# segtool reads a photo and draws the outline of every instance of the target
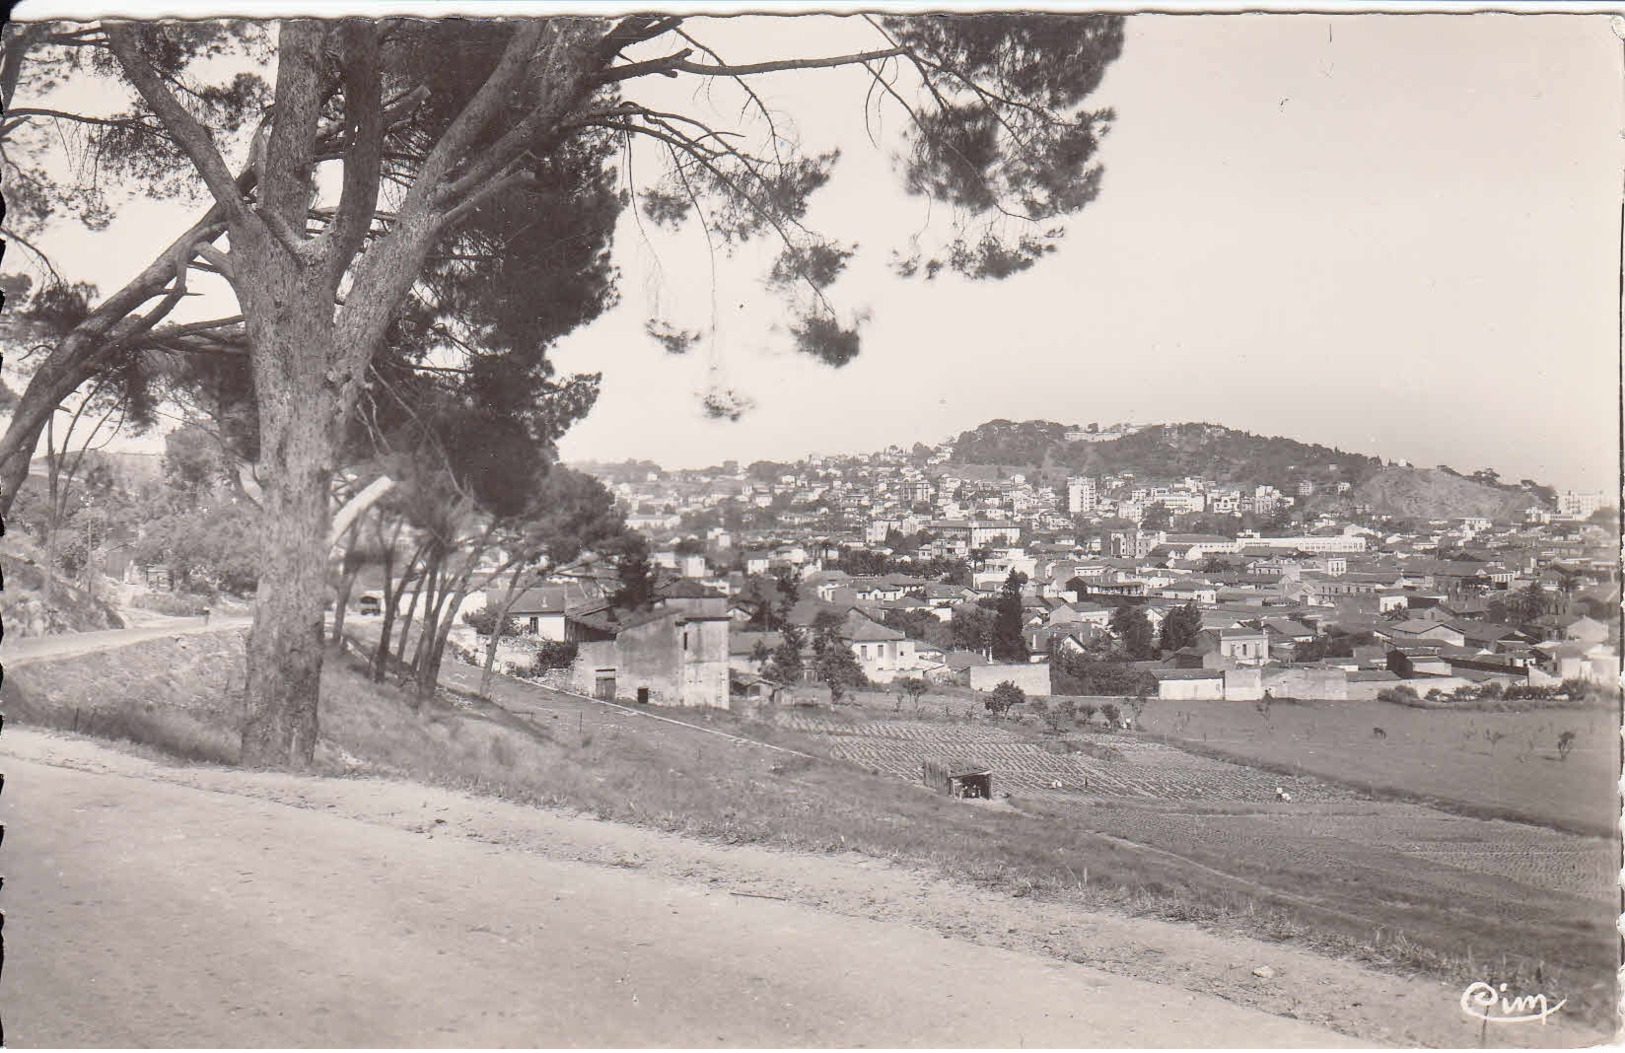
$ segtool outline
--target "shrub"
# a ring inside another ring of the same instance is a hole
[[[1003,717],[1013,706],[1025,703],[1027,699],[1023,689],[1011,681],[1003,681],[996,686],[983,701],[986,709],[996,717]]]
[[[894,686],[902,695],[907,697],[917,705],[923,695],[929,692],[931,686],[929,682],[923,678],[910,676],[900,678],[894,682]]]
[[[1420,697],[1415,690],[1408,685],[1400,685],[1393,688],[1384,689],[1377,694],[1377,699],[1384,702],[1402,705],[1414,705],[1420,701]]]
[[[1106,703],[1101,706],[1100,712],[1108,728],[1114,728],[1118,726],[1121,720],[1121,709],[1114,703]]]
[[[1051,730],[1058,733],[1069,725],[1075,723],[1077,703],[1073,698],[1063,696],[1051,701],[1046,710],[1044,716]]]
[[[463,620],[480,635],[490,637],[496,625],[497,613],[487,605],[478,609],[464,613]],[[505,637],[514,637],[519,635],[519,627],[514,618],[504,618],[500,634]]]
[[[534,662],[534,669],[539,672],[555,669],[569,668],[574,662],[578,652],[577,644],[569,642],[551,641],[544,641],[538,646]]]

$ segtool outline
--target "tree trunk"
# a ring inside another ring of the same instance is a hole
[[[335,651],[343,652],[343,636],[348,600],[360,569],[359,565],[345,568],[336,597],[332,641]]]
[[[244,764],[301,766],[312,762],[318,731],[317,705],[323,656],[322,629],[327,561],[328,491],[331,457],[326,415],[319,403],[313,409],[295,406],[281,426],[265,425],[261,430],[281,432],[264,448],[269,462],[263,509],[260,573],[248,650],[247,719],[244,726],[242,757]]]
[[[418,669],[417,690],[419,698],[425,701],[431,698],[438,683],[438,677],[451,630],[455,627],[458,610],[470,591],[473,569],[472,565],[460,576],[454,588],[450,586],[441,600],[445,607],[443,615],[425,629],[432,629],[432,641],[422,666]],[[444,604],[449,595],[450,603]]]
[[[455,607],[448,617],[446,610],[447,600],[453,590],[452,580],[441,581],[440,577],[444,567],[443,561],[437,567],[435,586],[430,606],[424,615],[412,663],[415,685],[415,697],[418,704],[432,697],[438,674],[437,652],[443,647],[443,629],[449,635],[450,622],[455,616]],[[442,620],[448,622],[443,628]]]
[[[422,550],[421,546],[413,552],[404,567],[400,582],[392,587],[393,541],[385,551],[385,567],[384,571],[385,587],[383,619],[378,646],[374,656],[371,672],[373,682],[381,682],[385,679],[391,654],[392,631],[399,609],[399,602]]]
[[[494,677],[494,666],[503,628],[509,615],[521,592],[518,586],[521,579],[524,575],[524,567],[519,567],[514,570],[501,604],[497,612],[493,630],[485,652],[481,678],[477,692],[480,697],[488,697]]]
[[[423,595],[424,589],[428,589],[421,625],[413,651],[411,667],[415,675],[420,670],[437,627],[443,601],[443,591],[441,578],[444,567],[443,553],[437,551],[426,569],[422,585],[417,594]]]
[[[413,579],[416,586],[413,590],[412,596],[403,619],[395,654],[396,662],[405,665],[405,655],[417,607],[428,579],[429,572],[427,566],[422,573]],[[403,580],[403,590],[405,585]]]
[[[316,275],[286,259],[281,248],[267,245],[257,254],[262,281],[239,288],[253,352],[254,377],[260,410],[260,449],[264,483],[261,513],[261,564],[247,658],[246,714],[241,759],[249,765],[308,765],[313,760],[318,732],[318,697],[323,658],[324,596],[329,564],[330,487],[334,468],[340,407],[329,374],[335,358],[331,298]],[[249,252],[250,245],[240,245],[233,230],[233,252]]]

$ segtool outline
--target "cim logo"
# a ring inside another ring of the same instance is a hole
[[[1461,996],[1460,1003],[1463,1012],[1470,1017],[1492,1023],[1518,1023],[1539,1022],[1544,1025],[1548,1017],[1556,1013],[1566,1005],[1567,998],[1552,1004],[1544,993],[1507,997],[1508,984],[1502,983],[1496,987],[1484,981],[1477,981],[1466,988]]]

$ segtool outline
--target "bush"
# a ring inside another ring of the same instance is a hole
[[[929,692],[931,686],[930,682],[920,677],[900,677],[892,684],[902,695],[911,699],[917,706],[922,696]]]
[[[462,619],[480,635],[489,637],[496,625],[497,615],[488,605],[475,610],[466,612]],[[505,637],[517,637],[520,632],[518,624],[513,618],[509,617],[503,620],[501,635]]]
[[[577,644],[568,642],[552,641],[543,641],[537,649],[533,667],[538,673],[550,670],[568,668],[574,663],[578,650]]]
[[[1407,685],[1401,685],[1393,688],[1383,689],[1376,696],[1379,701],[1402,705],[1414,705],[1420,701],[1420,697],[1414,689]]]
[[[986,709],[996,717],[1003,717],[1013,706],[1025,703],[1027,699],[1023,689],[1011,681],[1003,681],[996,686],[983,701]]]

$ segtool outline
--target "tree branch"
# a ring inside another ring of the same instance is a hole
[[[411,196],[416,201],[427,203],[429,197],[463,155],[472,141],[494,116],[515,82],[525,71],[542,36],[543,23],[540,19],[519,24],[493,71],[425,157]]]
[[[657,59],[613,67],[599,78],[604,83],[620,81],[653,73],[669,76],[685,73],[702,76],[725,77],[739,77],[787,71],[837,67],[862,63],[907,54],[907,48],[893,47],[885,49],[820,58],[778,60],[751,64],[697,63],[687,57],[694,52],[691,48]]]
[[[58,283],[63,283],[63,279],[46,254],[29,240],[11,230],[3,230],[4,237],[8,240],[29,251],[45,268],[53,280]]]
[[[343,162],[343,180],[337,211],[321,241],[332,285],[337,288],[342,275],[365,241],[378,203],[383,145],[386,128],[379,63],[378,24],[352,21],[343,23],[340,32],[344,45],[343,78],[345,115],[348,122],[351,142]]]
[[[234,265],[230,254],[209,243],[199,245],[198,253],[206,260],[213,265],[216,270],[229,281],[235,280],[236,275]]]
[[[282,23],[278,36],[275,104],[264,146],[264,164],[259,174],[258,210],[279,242],[285,243],[290,233],[303,243],[303,233],[294,229],[296,222],[302,229],[304,216],[314,196],[313,174],[316,152],[318,118],[324,99],[323,68],[328,25],[311,19],[295,19]],[[308,255],[295,251],[295,257],[308,260]]]
[[[238,189],[237,181],[228,170],[211,134],[167,89],[142,50],[134,28],[129,23],[112,23],[105,26],[109,45],[132,83],[198,171],[212,195],[233,221],[243,221],[249,213]]]
[[[48,118],[95,126],[126,128],[135,127],[157,132],[166,131],[161,124],[155,124],[137,116],[107,118],[97,117],[40,107],[14,107],[6,110],[7,123],[1,128],[0,132],[8,133],[31,118]]]

